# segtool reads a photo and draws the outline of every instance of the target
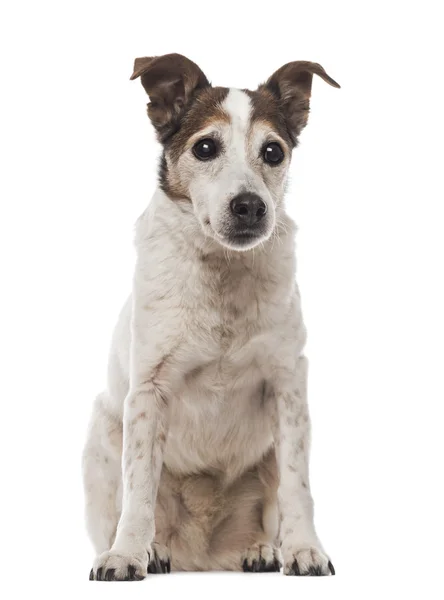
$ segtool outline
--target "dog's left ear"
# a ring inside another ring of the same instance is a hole
[[[313,75],[315,74],[334,87],[340,88],[340,85],[329,76],[320,64],[306,61],[296,61],[288,63],[276,71],[261,88],[266,88],[274,94],[279,100],[283,112],[287,122],[288,130],[295,144],[299,134],[307,123]]]
[[[186,57],[179,54],[169,54],[158,57],[136,58],[134,65],[134,71],[130,79],[134,80],[140,76],[142,84],[150,99],[148,106],[148,115],[157,131],[161,141],[173,131],[185,106],[189,103],[196,91],[210,85],[209,81],[199,67]]]

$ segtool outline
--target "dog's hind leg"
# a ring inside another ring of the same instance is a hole
[[[122,425],[117,418],[113,417],[106,409],[106,394],[101,394],[96,399],[90,424],[86,443],[83,454],[83,475],[86,505],[86,520],[88,532],[97,554],[101,553],[110,549],[114,540],[121,509],[121,465],[122,443]]]

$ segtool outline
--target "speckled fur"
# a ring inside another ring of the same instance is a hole
[[[194,163],[186,142],[180,158],[166,157],[187,198],[171,198],[160,188],[136,224],[137,259],[132,294],[122,310],[115,330],[109,360],[108,386],[95,403],[83,459],[88,529],[97,554],[91,574],[91,579],[143,579],[150,560],[161,561],[176,570],[253,569],[262,563],[269,571],[279,565],[281,547],[285,574],[329,574],[329,561],[315,532],[308,476],[309,423],[306,395],[307,362],[303,354],[305,335],[298,290],[295,280],[294,226],[282,203],[291,149],[281,167],[265,174],[253,150],[274,134],[270,125],[250,116],[251,96],[238,90],[230,91],[223,101],[229,119],[216,123],[227,149],[223,164],[205,175],[205,165]],[[223,221],[223,206],[230,194],[247,182],[270,203],[270,228],[253,248],[246,251],[231,249],[206,229],[204,213],[210,209],[204,195],[220,188],[218,218]],[[229,163],[231,154],[236,155],[236,164]]]

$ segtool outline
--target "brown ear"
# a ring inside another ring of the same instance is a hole
[[[190,101],[196,91],[210,85],[209,81],[199,67],[186,57],[179,54],[168,54],[158,57],[136,58],[134,65],[134,71],[130,79],[132,80],[141,77],[142,84],[150,99],[148,106],[148,115],[157,131],[162,142],[177,129],[178,123],[183,110]]]
[[[279,100],[286,119],[289,132],[295,144],[299,134],[307,123],[313,75],[315,74],[334,87],[340,88],[340,85],[329,76],[320,64],[304,61],[294,61],[286,64],[275,72],[262,87],[268,88]]]

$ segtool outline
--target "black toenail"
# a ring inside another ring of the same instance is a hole
[[[308,572],[304,574],[306,575],[313,576],[323,576],[322,569],[320,566],[310,566]]]

